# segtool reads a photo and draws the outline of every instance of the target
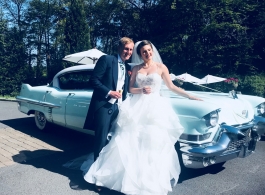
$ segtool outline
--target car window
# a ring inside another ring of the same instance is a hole
[[[89,83],[89,80],[92,73],[92,71],[81,71],[77,72],[72,72],[61,75],[58,79],[59,79],[59,85],[61,89],[68,90],[83,90],[92,89]]]

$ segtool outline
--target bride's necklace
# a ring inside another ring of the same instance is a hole
[[[147,69],[151,67],[152,65],[153,67],[153,62],[149,64],[143,64],[142,67],[143,69]],[[147,65],[148,65],[148,66],[147,67]]]

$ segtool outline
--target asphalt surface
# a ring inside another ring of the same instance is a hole
[[[24,158],[10,164],[3,165],[0,169],[0,195],[34,195],[38,194],[43,195],[77,195],[81,194],[90,195],[98,194],[94,190],[94,186],[89,185],[83,180],[82,173],[79,168],[82,163],[83,158],[77,162],[76,166],[69,168],[64,167],[63,165],[90,153],[91,153],[93,145],[93,136],[92,136],[69,130],[57,126],[53,126],[46,132],[38,131],[35,125],[33,116],[28,116],[19,112],[16,102],[0,101],[0,134],[4,135],[0,138],[0,146],[8,144],[5,132],[10,133],[6,135],[11,137],[11,133],[22,136],[39,143],[38,147],[26,149],[17,149],[17,153],[11,156],[14,162],[17,155],[22,155]],[[215,195],[219,194],[226,195],[265,195],[265,139],[263,138],[257,145],[255,153],[248,157],[243,159],[238,158],[227,162],[222,166],[213,166],[203,169],[186,169],[182,171],[178,184],[174,186],[173,191],[168,195]],[[99,194],[113,195],[121,195],[121,193],[116,192],[105,189]]]

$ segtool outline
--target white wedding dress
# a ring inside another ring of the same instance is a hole
[[[85,173],[84,178],[87,182],[101,186],[127,194],[140,195],[165,195],[172,190],[171,182],[174,178],[176,185],[180,172],[180,167],[177,153],[174,146],[183,131],[183,127],[180,125],[179,120],[168,99],[160,96],[160,90],[162,82],[161,76],[156,72],[146,76],[138,72],[136,78],[136,83],[138,87],[151,86],[152,93],[148,95],[144,94],[132,94],[122,103],[118,117],[116,130],[110,142],[102,150],[98,158],[92,165],[89,170]]]

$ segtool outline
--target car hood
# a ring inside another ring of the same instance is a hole
[[[188,100],[188,99],[180,96],[166,89],[161,90],[161,95],[166,97],[170,97],[173,105],[175,109],[179,115],[184,115],[193,117],[202,118],[211,112],[220,109],[219,116],[219,124],[224,123],[228,125],[238,125],[242,124],[247,123],[253,120],[254,116],[254,111],[253,107],[249,102],[249,101],[242,96],[240,96],[236,99],[228,95],[230,94],[220,93],[201,92],[193,91],[187,91],[191,94],[203,100],[203,101]]]

